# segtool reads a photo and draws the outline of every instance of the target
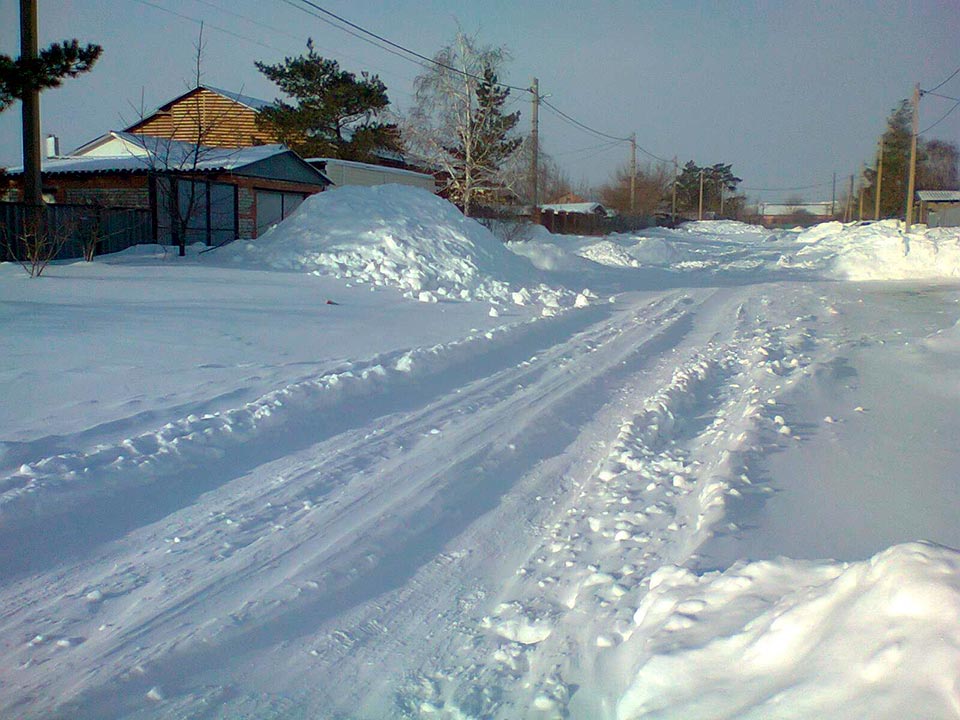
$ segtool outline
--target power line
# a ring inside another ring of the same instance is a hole
[[[935,92],[929,91],[921,91],[921,95],[930,95],[935,97],[952,101],[960,102],[960,98],[953,97],[940,94]]]
[[[413,62],[422,67],[426,66],[388,47],[384,47],[370,39],[348,29],[343,27],[316,13],[311,11],[307,8],[297,4],[292,0],[280,0],[284,3],[317,19],[327,24],[377,48],[401,58],[402,59]]]
[[[918,135],[922,135],[932,129],[938,125],[957,109],[960,105],[960,100],[957,100],[953,107],[948,110],[943,116],[935,122],[923,130],[918,133]]]
[[[580,122],[557,108],[545,99],[541,97],[541,103],[552,110],[556,114],[565,119],[574,125],[586,131],[607,139],[622,142],[630,142],[630,137],[617,137],[595,129]]]
[[[425,62],[475,80],[483,82],[484,78],[446,64],[407,48],[325,9],[311,0],[299,0],[304,4],[362,33]],[[497,82],[498,86],[524,92],[529,92],[530,88],[523,88],[505,83]],[[343,31],[354,35],[344,28],[334,25]],[[289,4],[289,0],[283,0]]]
[[[960,73],[960,66],[954,72],[943,81],[934,87],[931,91],[926,92],[931,92],[937,90],[951,80]]]
[[[426,56],[350,21],[345,18],[322,7],[311,0],[299,0],[299,2],[347,26],[346,28],[335,24],[302,7],[294,4],[293,0],[281,0],[284,2],[300,9],[355,37],[360,37],[347,28],[351,28],[389,46],[385,47],[372,43],[384,50],[422,66],[426,63],[458,74],[464,77],[484,82],[484,78]],[[563,112],[541,97],[541,102],[563,118],[584,130],[608,139],[627,143],[631,138],[620,138],[590,127]],[[498,87],[524,92],[531,92],[531,88],[525,88],[507,83],[497,82]],[[669,161],[659,157],[638,145],[639,150],[652,158],[665,163]],[[409,54],[412,58],[401,55],[396,51]],[[368,38],[360,38],[369,42]]]
[[[586,152],[590,151],[603,152],[617,146],[622,145],[621,141],[617,140],[597,145],[570,150],[550,154],[555,157],[559,157]]]
[[[283,29],[272,26],[245,15],[220,6],[208,0],[195,0],[193,1],[212,8],[221,13],[227,14],[255,25],[285,36],[299,42],[303,42],[305,37],[295,35]]]
[[[832,181],[828,182],[823,182],[809,185],[792,187],[767,188],[747,187],[740,187],[739,190],[745,190],[755,192],[782,192],[806,190],[827,186],[832,184]]]
[[[231,36],[254,44],[259,46],[283,53],[284,51],[274,46],[262,42],[250,37],[239,34],[224,28],[162,6],[146,0],[135,0],[141,4],[162,11],[192,22],[199,24],[203,23],[204,26]]]

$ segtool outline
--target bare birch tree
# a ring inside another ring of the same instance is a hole
[[[504,48],[479,45],[474,37],[458,32],[453,43],[439,51],[434,57],[435,64],[415,79],[416,103],[405,124],[404,136],[413,151],[443,171],[447,195],[469,216],[477,201],[494,196],[504,190],[499,168],[518,148],[521,140],[510,135],[519,118],[519,113],[502,114],[509,90],[498,83],[497,73],[509,56]]]

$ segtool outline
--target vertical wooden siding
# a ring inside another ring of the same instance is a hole
[[[242,104],[201,87],[127,129],[128,132],[191,142],[197,142],[199,133],[201,144],[214,147],[237,148],[278,142],[276,136],[257,127],[256,111]]]

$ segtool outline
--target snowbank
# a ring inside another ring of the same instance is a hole
[[[796,243],[805,245],[794,254],[785,254],[781,260],[781,266],[818,268],[831,278],[858,281],[883,280],[932,280],[960,278],[960,228],[928,228],[916,225],[911,232],[905,233],[901,221],[886,220],[876,223],[843,225],[837,222],[824,223],[800,233],[796,238]]]
[[[689,233],[719,235],[750,235],[754,234],[766,236],[770,234],[769,230],[759,225],[754,225],[732,220],[706,220],[702,221],[694,221],[683,223],[679,229]]]
[[[957,667],[960,650],[960,552],[932,544],[912,543],[888,548],[867,561],[849,564],[791,561],[739,563],[725,572],[699,576],[680,568],[665,566],[650,577],[650,589],[635,614],[636,635],[645,639],[648,655],[636,670],[616,709],[618,720],[643,717],[672,718],[734,717],[748,719],[835,717],[853,718],[954,717],[960,712]]]
[[[343,187],[309,197],[291,216],[257,240],[235,244],[234,258],[267,264],[271,268],[328,275],[360,283],[398,288],[405,296],[431,302],[443,299],[510,301],[514,292],[528,288],[526,294],[545,306],[555,305],[564,293],[541,286],[536,272],[529,262],[510,252],[491,232],[473,220],[465,217],[451,204],[420,188],[396,185],[368,187]]]

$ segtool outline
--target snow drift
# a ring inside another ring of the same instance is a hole
[[[819,268],[830,278],[858,281],[885,280],[932,280],[960,278],[960,228],[927,228],[921,225],[913,227],[912,232],[905,232],[903,223],[897,220],[885,220],[877,223],[843,225],[837,222],[823,223],[802,232],[795,237],[795,242],[804,246],[795,253],[785,255],[781,261],[781,266]]]
[[[294,214],[257,240],[236,244],[235,257],[264,263],[272,268],[328,275],[364,284],[397,288],[406,296],[430,303],[441,299],[511,301],[515,292],[545,306],[554,306],[569,293],[551,290],[540,283],[537,272],[529,262],[509,251],[491,232],[472,219],[463,216],[452,204],[422,189],[398,185],[383,185],[372,187],[344,187],[308,197]]]
[[[650,589],[635,614],[636,633],[653,653],[641,664],[617,707],[617,718],[802,718],[955,717],[960,711],[960,696],[955,662],[960,641],[960,552],[935,544],[911,543],[892,547],[866,561],[847,564],[794,561],[739,563],[724,572],[698,576],[681,568],[665,566],[651,575]]]

